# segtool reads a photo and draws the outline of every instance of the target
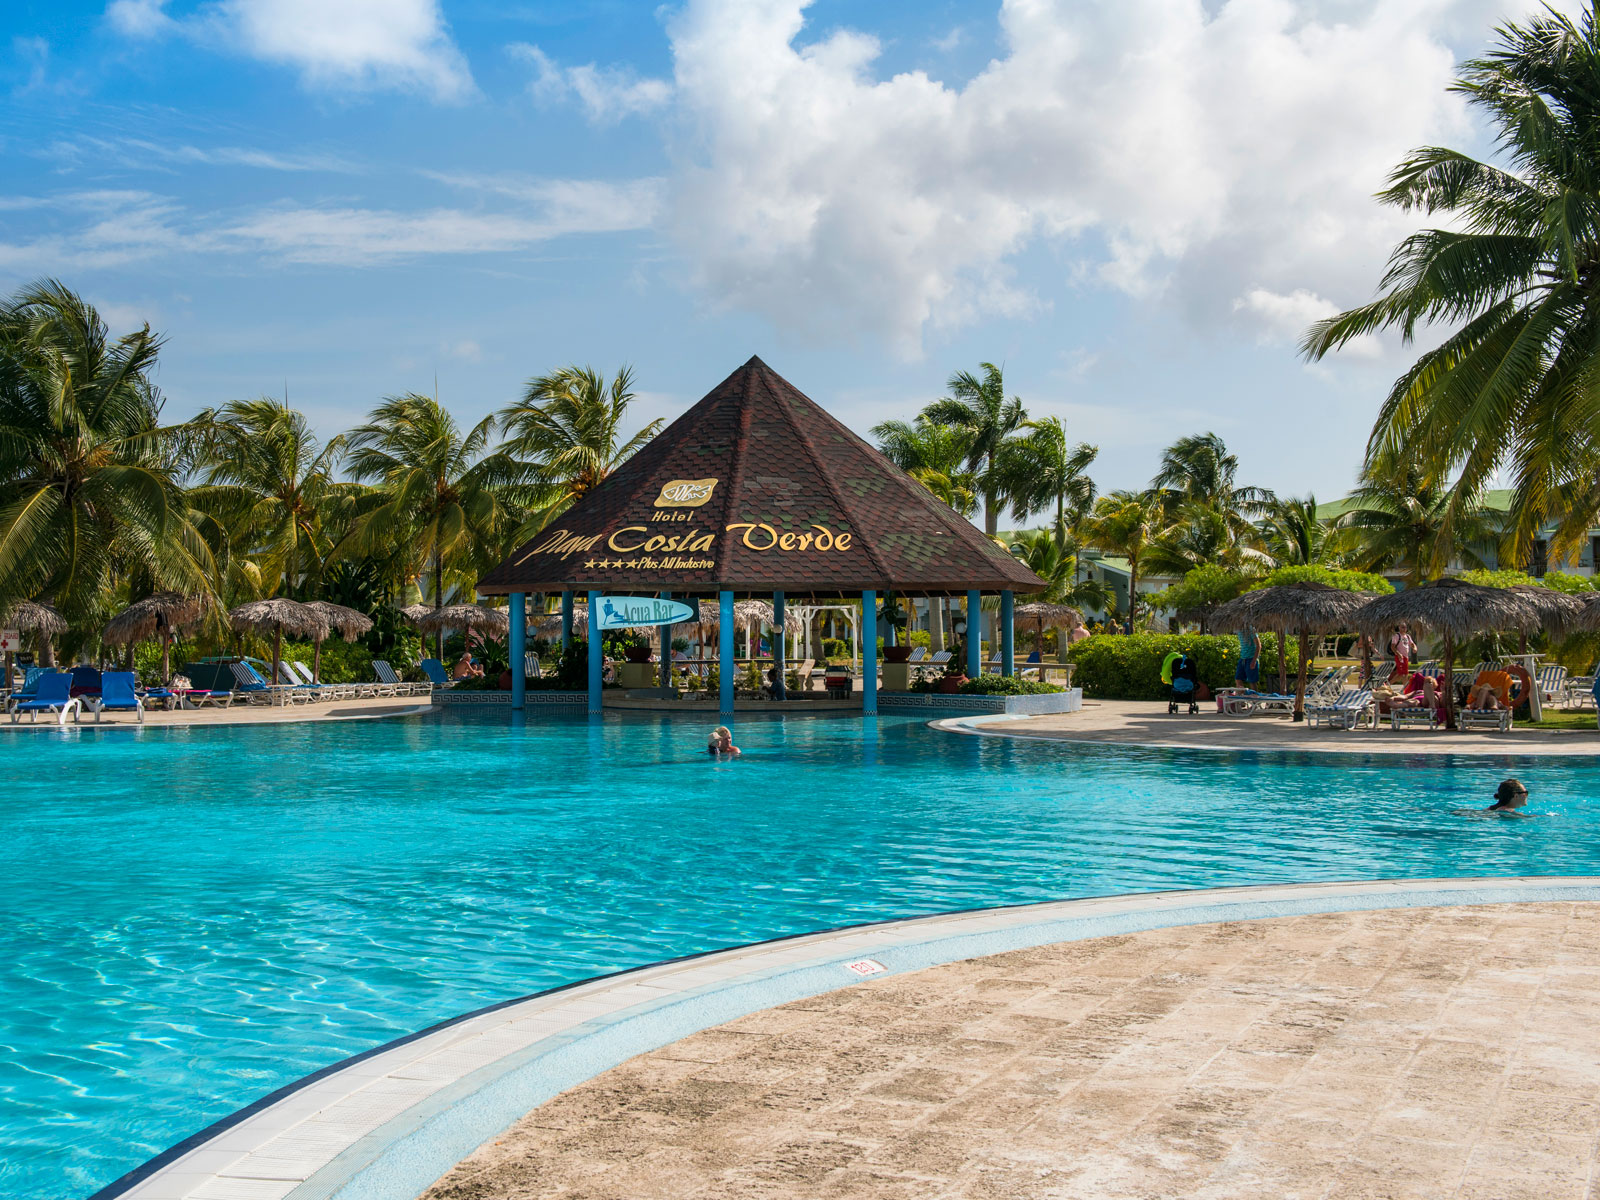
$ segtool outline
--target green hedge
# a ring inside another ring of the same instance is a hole
[[[1233,685],[1238,658],[1239,644],[1236,635],[1179,635],[1145,633],[1128,636],[1095,635],[1076,644],[1067,651],[1068,660],[1077,664],[1072,683],[1083,688],[1088,698],[1154,700],[1166,699],[1170,690],[1160,679],[1162,662],[1171,651],[1185,650],[1197,658],[1200,680],[1213,690]],[[1277,638],[1273,633],[1262,634],[1262,686],[1277,672]],[[1291,675],[1298,662],[1291,644]]]
[[[966,681],[959,687],[962,694],[985,695],[1024,695],[1061,693],[1064,689],[1058,685],[1012,677],[996,675],[986,675]]]

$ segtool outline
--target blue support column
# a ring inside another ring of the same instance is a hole
[[[561,628],[562,632],[561,643],[563,652],[571,648],[572,641],[573,609],[573,593],[569,590],[564,590],[561,595]]]
[[[786,697],[786,640],[785,617],[785,594],[781,591],[775,591],[773,595],[774,621],[773,646],[774,667],[776,668],[776,681],[772,697],[777,701],[784,701]]]
[[[1015,676],[1014,650],[1014,592],[1007,590],[1001,592],[1000,631],[1001,653],[1001,675],[1008,676]]]
[[[863,713],[870,716],[878,712],[877,696],[878,685],[877,672],[877,593],[872,590],[864,590],[862,594],[862,624],[864,633],[862,639],[863,687]]]
[[[661,653],[661,660],[659,668],[659,686],[664,689],[672,687],[672,624],[665,624],[660,627]],[[672,594],[668,591],[661,591],[658,597],[666,602],[672,600]]]
[[[509,652],[512,681],[512,708],[519,713],[525,702],[526,609],[526,595],[522,593],[512,593],[509,598],[510,606]]]
[[[603,686],[603,651],[600,627],[600,592],[590,590],[588,598],[588,711],[592,716],[603,712],[602,690]]]
[[[967,644],[967,663],[966,672],[969,678],[976,678],[981,676],[983,669],[981,639],[981,593],[976,590],[968,590],[966,604]]]
[[[734,597],[732,591],[720,591],[719,596],[719,711],[722,716],[732,718],[734,711],[736,665],[735,661]]]

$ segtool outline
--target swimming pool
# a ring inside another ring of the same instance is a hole
[[[1543,819],[1504,822],[1451,815],[1484,803],[1510,762],[1139,751],[955,736],[907,718],[742,720],[735,732],[746,758],[716,765],[703,755],[704,724],[663,717],[543,718],[513,727],[503,712],[381,721],[221,728],[44,731],[5,741],[0,858],[0,1145],[0,1195],[43,1198],[86,1194],[189,1133],[273,1088],[330,1062],[465,1010],[581,977],[690,952],[853,922],[989,905],[1160,888],[1418,876],[1594,873],[1600,866],[1600,762],[1569,759],[1514,763]]]

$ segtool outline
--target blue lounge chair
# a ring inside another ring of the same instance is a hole
[[[373,660],[372,664],[377,680],[377,684],[369,685],[373,694],[382,697],[387,696],[391,697],[406,694],[413,694],[418,686],[428,691],[430,685],[413,685],[402,680],[386,660]]]
[[[143,702],[136,692],[136,675],[132,672],[104,672],[101,677],[101,692],[98,700],[91,703],[95,713],[96,724],[100,724],[103,711],[135,711],[139,722],[143,724],[144,714]]]
[[[35,667],[26,667],[24,671],[24,679],[21,688],[7,695],[5,703],[6,711],[9,712],[14,704],[26,700],[36,698],[38,681],[44,675],[52,673],[50,669]]]
[[[1370,689],[1359,689],[1345,692],[1332,701],[1306,705],[1305,710],[1306,723],[1310,727],[1325,724],[1335,728],[1354,730],[1364,721],[1369,721],[1374,730],[1377,726],[1376,706]]]
[[[232,690],[235,698],[243,697],[249,704],[262,704],[281,703],[280,696],[289,689],[269,684],[265,678],[257,672],[249,662],[239,661],[228,664],[230,672],[236,681],[236,687]]]
[[[454,683],[438,659],[426,658],[419,663],[419,667],[434,687],[451,687]]]
[[[71,668],[71,692],[73,696],[91,699],[99,696],[102,688],[101,673],[98,669],[91,666],[80,665]]]
[[[31,723],[36,723],[37,713],[44,712],[56,714],[58,724],[65,725],[67,711],[72,711],[75,724],[79,719],[82,707],[80,700],[71,696],[72,676],[64,673],[42,675],[38,681],[38,689],[35,698],[20,701],[11,709],[12,724],[17,723],[23,711],[29,714]]]

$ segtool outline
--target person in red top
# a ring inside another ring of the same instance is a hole
[[[708,753],[714,756],[738,756],[742,753],[731,741],[731,731],[726,726],[718,726],[712,732],[707,747]]]

